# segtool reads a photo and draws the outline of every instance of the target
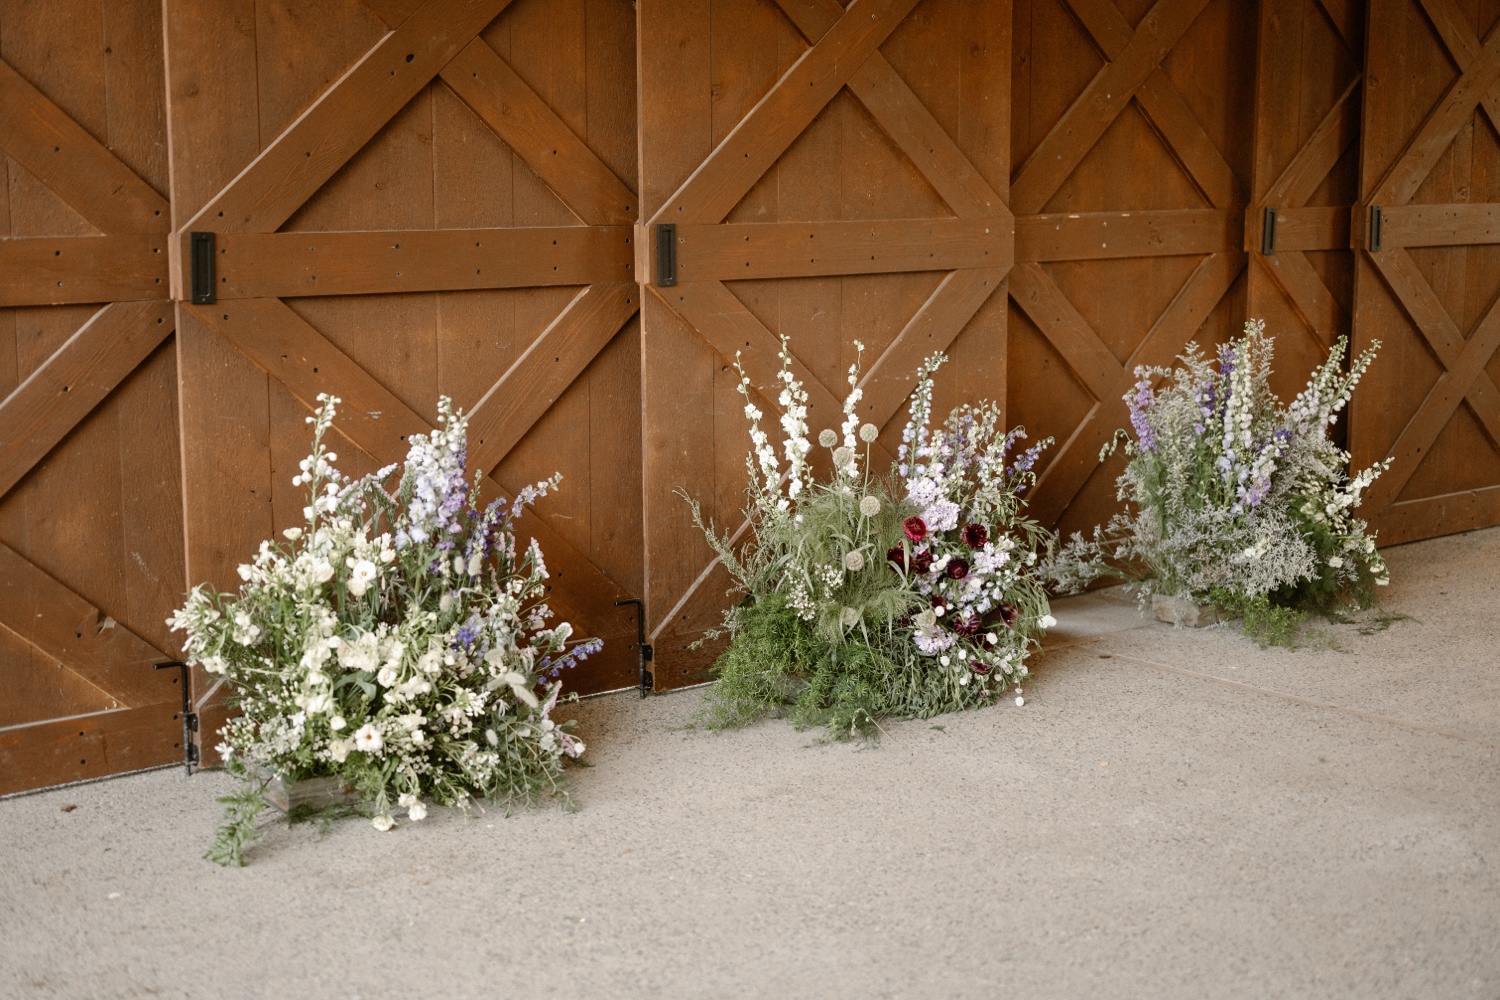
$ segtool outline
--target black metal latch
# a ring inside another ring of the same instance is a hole
[[[644,606],[641,598],[629,598],[614,601],[616,607],[634,603],[636,607],[637,629],[638,636],[637,640],[640,696],[644,698],[654,689],[654,676],[647,664],[654,660],[654,650],[652,645],[646,642],[644,627]]]
[[[216,275],[216,238],[213,232],[192,231],[190,235],[189,251],[190,255],[190,295],[192,304],[212,304],[216,302],[216,291],[215,287]]]
[[[199,747],[192,741],[192,736],[199,731],[199,720],[197,714],[193,712],[189,683],[190,677],[188,664],[183,661],[169,661],[155,664],[153,669],[179,668],[182,693],[182,702],[181,715],[183,726],[182,741],[185,771],[190,776],[193,772],[193,767],[200,762]]]
[[[675,224],[665,223],[656,225],[657,255],[656,283],[658,287],[669,287],[677,285],[677,277]]]

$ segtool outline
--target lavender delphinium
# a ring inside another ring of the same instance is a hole
[[[1065,592],[1075,591],[1109,574],[1133,580],[1143,599],[1157,594],[1232,607],[1330,608],[1343,604],[1360,606],[1372,599],[1374,586],[1386,584],[1387,570],[1363,521],[1352,516],[1364,490],[1387,466],[1383,462],[1350,477],[1347,454],[1330,440],[1328,431],[1374,357],[1378,342],[1354,360],[1348,373],[1341,371],[1346,343],[1341,339],[1291,406],[1283,406],[1269,388],[1274,345],[1260,321],[1247,323],[1242,337],[1221,347],[1212,361],[1190,343],[1177,368],[1137,368],[1138,381],[1126,397],[1134,438],[1124,435],[1129,464],[1119,480],[1119,498],[1130,506],[1087,539],[1076,533],[1051,559],[1048,569],[1053,585]]]

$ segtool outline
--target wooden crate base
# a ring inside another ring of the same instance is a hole
[[[358,805],[361,799],[353,784],[339,777],[323,777],[297,780],[273,777],[264,788],[263,797],[267,803],[286,813],[305,806],[320,809],[336,805]]]

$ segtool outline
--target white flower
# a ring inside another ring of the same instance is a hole
[[[868,518],[878,515],[881,509],[881,503],[878,497],[874,496],[866,496],[861,501],[859,507],[861,514]]]
[[[951,501],[944,499],[937,499],[923,511],[922,518],[931,531],[945,531],[954,529],[957,525],[958,516],[960,512],[958,505]]]
[[[858,550],[852,550],[844,556],[843,563],[846,569],[851,572],[858,572],[864,568],[865,564],[865,560],[863,554]]]
[[[1038,624],[1044,629],[1049,629],[1055,627],[1057,623],[1056,619],[1048,613],[1040,618]]]
[[[859,438],[866,443],[872,443],[878,438],[879,430],[873,423],[864,423],[859,430]]]
[[[1328,558],[1327,563],[1331,568],[1338,568],[1342,567],[1344,561],[1339,555],[1333,555]]]
[[[377,830],[383,832],[388,831],[395,826],[395,820],[388,814],[381,814],[376,816],[372,820],[372,826]]]
[[[1374,583],[1378,586],[1388,586],[1390,582],[1388,575],[1375,578]]]
[[[1015,699],[1015,704],[1017,707],[1021,707],[1025,705],[1025,700],[1023,696],[1017,696]]]
[[[838,437],[835,431],[831,428],[820,431],[819,438],[819,444],[826,448],[833,448],[838,441]]]
[[[841,617],[841,623],[846,627],[851,627],[858,622],[860,615],[858,610],[852,607],[846,607],[842,608]]]
[[[302,529],[297,527],[292,527],[284,530],[283,534],[285,538],[291,541],[295,541],[299,539],[302,534]]]
[[[492,728],[485,729],[485,738],[488,744],[492,747],[497,747],[499,740],[497,732]]]
[[[412,803],[408,808],[408,815],[409,819],[415,822],[425,819],[427,815],[427,809],[426,805],[419,801]]]
[[[362,597],[378,576],[378,571],[376,565],[368,559],[360,559],[355,562],[347,585],[350,593],[356,597]]]
[[[355,748],[353,741],[345,739],[335,740],[330,742],[328,747],[330,755],[335,762],[341,763],[345,761],[350,751]]]
[[[367,753],[378,753],[383,749],[384,743],[382,736],[378,729],[372,724],[368,723],[356,731],[353,738],[357,749]]]
[[[394,686],[397,682],[399,676],[395,667],[388,664],[381,668],[377,674],[377,681],[383,686],[388,688]]]
[[[341,731],[348,725],[346,721],[342,716],[336,715],[331,718],[329,725],[334,732]]]
[[[853,460],[853,453],[851,449],[845,446],[841,446],[833,451],[833,459],[835,467],[839,469],[848,469]]]
[[[992,631],[986,634],[986,640],[993,645],[998,643],[998,635]]]

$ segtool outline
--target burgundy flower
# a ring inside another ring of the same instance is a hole
[[[903,570],[907,568],[907,563],[903,546],[888,548],[887,557],[888,562],[893,563],[898,570]]]
[[[910,516],[905,519],[903,523],[906,536],[909,540],[915,543],[920,542],[926,538],[928,531],[927,527],[920,516]]]
[[[910,567],[915,573],[924,574],[928,573],[931,569],[933,561],[933,555],[929,552],[919,552],[913,554],[911,561]]]
[[[975,674],[983,675],[988,673],[991,669],[990,665],[981,661],[975,660],[972,665],[972,669]]]
[[[953,625],[953,629],[957,634],[965,636],[971,636],[977,634],[980,630],[982,626],[981,622],[978,616],[971,615],[965,618],[958,619]]]
[[[1007,603],[1002,603],[998,609],[999,616],[1006,626],[1011,626],[1018,613],[1017,609]]]
[[[973,549],[981,549],[989,539],[987,530],[984,525],[971,523],[964,526],[961,535],[963,542]]]
[[[944,571],[949,578],[956,580],[962,580],[968,575],[969,569],[969,563],[965,560],[961,558],[953,558],[947,564]]]

